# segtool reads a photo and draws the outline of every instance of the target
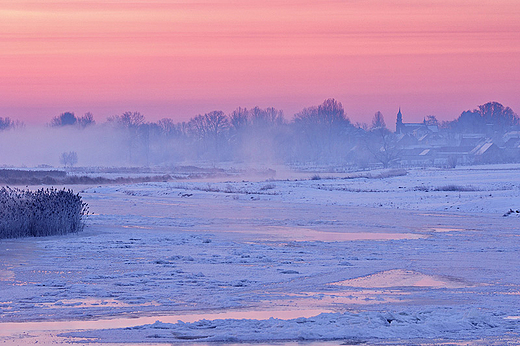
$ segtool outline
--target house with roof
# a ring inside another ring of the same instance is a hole
[[[440,164],[440,162],[436,162],[436,154],[435,149],[429,149],[419,148],[415,147],[417,148],[412,148],[402,149],[400,153],[400,160],[399,162],[401,166],[430,166]]]
[[[471,150],[469,154],[473,157],[473,163],[493,163],[502,162],[504,158],[503,155],[503,150],[490,140],[476,146],[475,148]]]
[[[504,144],[503,146],[506,148],[515,148],[520,147],[520,131],[512,131],[505,134],[504,135],[502,139]]]

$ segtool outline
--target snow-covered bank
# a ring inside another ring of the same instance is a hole
[[[230,328],[237,331],[237,340],[265,341],[273,339],[271,329],[280,331],[278,340],[297,340],[298,333],[312,332],[316,340],[347,338],[354,329],[364,341],[421,337],[459,340],[465,338],[491,340],[504,332],[513,340],[520,334],[520,321],[509,316],[520,316],[520,268],[516,263],[520,248],[520,219],[516,212],[503,216],[507,211],[520,209],[520,169],[505,167],[495,169],[411,170],[406,175],[380,179],[367,178],[266,181],[154,183],[86,188],[81,194],[94,214],[89,217],[87,230],[78,234],[37,239],[0,240],[0,334],[9,334],[9,323],[28,322],[116,320],[123,317],[143,317],[164,322],[174,322],[166,316],[199,315],[203,319],[219,312],[267,311],[258,318],[250,314],[246,320],[227,320],[207,322],[215,332],[210,340],[225,340]],[[141,336],[180,333],[196,325],[168,324],[164,330],[149,326],[127,330],[117,328],[136,325],[107,325],[100,326],[114,330],[80,332],[63,336],[64,340],[77,340],[71,336],[99,336],[103,341],[126,340],[141,330]],[[309,316],[307,312],[334,312],[305,320],[268,320],[270,310],[275,318],[281,310],[292,317]],[[385,324],[381,317],[388,315],[400,317]],[[360,320],[365,321],[353,329],[349,325]]]

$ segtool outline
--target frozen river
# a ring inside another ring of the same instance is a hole
[[[520,241],[520,166],[484,166],[451,170],[415,170],[382,178],[357,177],[311,180],[153,183],[85,188],[81,194],[94,214],[88,217],[86,230],[78,234],[34,239],[0,240],[0,344],[94,342],[187,343],[198,345],[215,342],[238,342],[267,343],[275,341],[293,345],[308,340],[329,345],[352,344],[437,344],[459,342],[463,344],[520,344],[520,267],[518,263]]]

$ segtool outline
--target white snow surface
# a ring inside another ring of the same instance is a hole
[[[72,235],[43,238],[0,240],[0,342],[16,344],[46,341],[34,330],[55,330],[54,342],[180,343],[223,342],[260,342],[310,340],[342,340],[346,343],[412,343],[419,339],[480,342],[484,344],[519,343],[520,328],[520,268],[518,261],[520,238],[520,166],[481,166],[448,170],[418,169],[328,178],[324,173],[319,180],[291,180],[202,182],[192,181],[87,187],[80,193],[92,210],[85,231]]]

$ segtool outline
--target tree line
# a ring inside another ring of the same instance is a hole
[[[85,128],[98,126],[117,131],[121,134],[127,162],[138,165],[151,165],[191,160],[203,160],[216,162],[225,161],[294,162],[302,161],[321,163],[336,163],[345,162],[345,149],[354,146],[356,133],[361,134],[359,126],[353,125],[347,117],[342,104],[334,99],[327,99],[321,105],[305,108],[294,116],[294,121],[287,121],[282,111],[272,107],[264,108],[256,107],[248,109],[240,107],[228,114],[221,111],[213,111],[195,116],[188,121],[176,122],[172,119],[165,118],[155,122],[147,122],[143,114],[139,112],[129,112],[109,117],[105,123],[97,125],[90,112],[79,118],[70,112],[64,113],[52,119],[49,125],[53,127],[70,127]]]
[[[217,110],[195,116],[188,121],[177,122],[167,117],[156,122],[148,122],[140,112],[128,112],[110,117],[103,123],[97,125],[92,114],[88,113],[78,117],[72,112],[65,112],[53,118],[48,125],[55,128],[76,128],[82,130],[95,128],[114,131],[119,134],[126,162],[132,165],[156,165],[198,160],[213,162],[229,161],[297,164],[304,163],[327,164],[353,164],[361,166],[376,162],[386,167],[398,158],[398,136],[387,128],[383,114],[377,111],[370,124],[354,124],[349,120],[341,103],[331,98],[319,105],[304,108],[288,122],[282,111],[271,107],[237,108],[229,114]],[[511,109],[496,102],[489,102],[473,110],[464,112],[455,120],[441,123],[432,115],[424,119],[424,124],[438,126],[442,131],[453,133],[493,131],[500,133],[520,127],[520,118]],[[77,161],[77,156],[69,152],[59,159],[66,165],[71,165]],[[15,123],[8,118],[0,119],[0,130],[14,127]]]

